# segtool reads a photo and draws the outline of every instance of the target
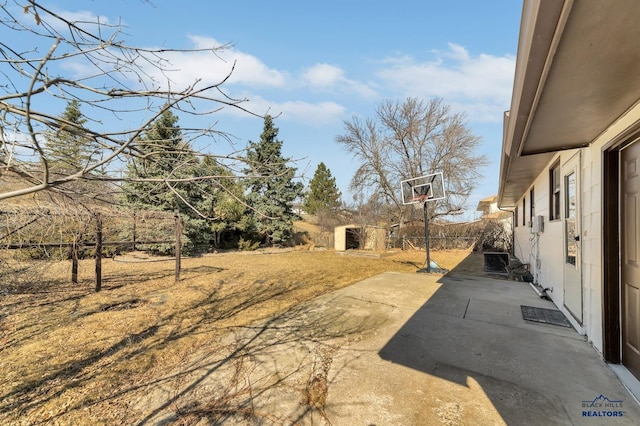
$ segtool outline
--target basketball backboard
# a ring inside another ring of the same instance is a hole
[[[445,192],[443,175],[441,171],[423,176],[404,180],[401,183],[402,204],[417,204],[429,201],[434,201],[446,198]]]

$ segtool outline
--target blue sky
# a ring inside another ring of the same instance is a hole
[[[230,63],[237,61],[236,70],[225,87],[230,95],[249,99],[246,107],[257,113],[279,115],[274,122],[280,131],[284,155],[297,160],[297,168],[310,179],[318,163],[324,162],[336,178],[346,201],[351,201],[347,186],[357,166],[344,149],[335,142],[335,137],[343,132],[343,122],[353,116],[372,117],[376,105],[387,99],[402,101],[409,96],[426,100],[441,96],[454,110],[466,113],[471,131],[482,138],[481,150],[491,161],[467,206],[472,212],[480,199],[497,193],[503,112],[509,107],[522,2],[511,0],[369,1],[365,2],[324,0],[320,2],[274,0],[270,2],[240,0],[226,1],[172,1],[152,0],[68,1],[46,1],[46,5],[69,16],[99,16],[110,23],[123,22],[128,43],[139,46],[189,48],[230,43],[230,48],[220,54],[222,60],[200,55],[173,54],[169,57],[180,75],[173,78],[185,84],[196,78],[212,81],[229,71]],[[260,119],[228,110],[220,112],[218,128],[235,136],[239,145],[258,140],[263,124]]]

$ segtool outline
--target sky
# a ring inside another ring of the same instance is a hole
[[[245,107],[259,114],[272,114],[283,145],[283,155],[295,160],[298,171],[310,179],[319,163],[324,162],[335,178],[346,202],[352,202],[348,184],[358,165],[334,138],[344,132],[344,122],[354,117],[373,118],[376,106],[385,100],[402,101],[410,96],[425,100],[440,96],[456,112],[466,113],[468,129],[483,140],[478,153],[487,155],[489,162],[467,205],[469,212],[464,218],[474,218],[478,200],[497,194],[503,112],[509,109],[522,4],[519,0],[458,0],[334,1],[274,0],[267,2],[240,0],[227,1],[99,0],[44,0],[47,7],[66,16],[100,17],[102,22],[122,23],[128,43],[140,46],[182,48],[229,44],[216,58],[211,55],[174,53],[168,57],[185,85],[198,77],[210,82],[227,73],[234,60],[237,67],[224,87],[231,96],[248,99]],[[231,133],[239,145],[258,140],[264,123],[260,118],[224,109],[218,116],[220,130]]]

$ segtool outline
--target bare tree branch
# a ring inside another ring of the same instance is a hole
[[[70,194],[78,189],[71,184],[80,181],[123,182],[122,167],[129,159],[152,154],[139,152],[138,142],[150,125],[169,108],[198,118],[200,125],[181,129],[188,146],[197,139],[215,145],[220,139],[232,143],[232,136],[219,129],[215,114],[227,107],[260,117],[243,106],[245,99],[237,99],[226,93],[223,87],[235,69],[235,63],[229,64],[228,72],[216,81],[205,84],[201,78],[184,87],[178,86],[171,78],[178,69],[166,55],[170,53],[208,53],[222,61],[218,54],[229,45],[192,49],[154,48],[131,46],[124,41],[120,25],[103,22],[98,18],[94,21],[72,21],[42,5],[38,0],[28,0],[26,6],[21,2],[10,0],[0,5],[0,25],[17,36],[0,41],[0,73],[5,81],[0,84],[0,178],[10,173],[19,180],[9,189],[0,187],[0,201],[46,190]],[[51,154],[45,149],[50,135],[61,132],[81,136],[91,141],[96,150],[80,169],[51,173]],[[86,120],[81,125],[59,117],[60,105],[76,100],[82,107]],[[243,159],[235,148],[229,153],[202,153],[191,147],[193,155],[217,157],[224,164],[242,163]],[[166,176],[159,180],[168,186],[185,179]],[[231,178],[226,175],[192,177],[196,180]],[[19,8],[22,14],[12,12]]]
[[[381,197],[381,201],[395,206],[398,221],[402,222],[407,214],[411,214],[414,210],[402,205],[400,187],[400,181],[441,171],[445,178],[447,198],[428,205],[430,217],[443,216],[461,213],[468,198],[476,184],[480,168],[488,163],[486,157],[475,153],[481,139],[472,134],[466,125],[464,115],[450,112],[450,108],[439,97],[426,103],[410,97],[402,102],[384,101],[377,107],[375,118],[363,122],[357,117],[344,122],[345,132],[335,138],[359,162],[359,166],[351,181],[351,186],[357,193],[368,193],[372,197]]]

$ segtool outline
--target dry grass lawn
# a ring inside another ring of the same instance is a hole
[[[211,347],[211,343],[229,331],[284,312],[319,295],[344,287],[384,271],[414,272],[424,264],[424,252],[403,252],[378,258],[337,254],[332,251],[281,250],[266,252],[212,254],[198,258],[183,259],[182,281],[174,283],[174,261],[148,261],[130,256],[114,260],[103,259],[103,291],[93,292],[93,262],[88,260],[80,263],[80,285],[67,284],[70,276],[70,262],[49,264],[36,283],[0,282],[0,424],[136,424],[145,416],[133,403],[142,399],[150,386],[166,381],[181,380],[180,374],[167,376],[167,371],[180,371],[184,361]],[[441,267],[452,269],[469,254],[464,251],[450,251],[431,254]],[[182,424],[196,424],[197,418],[185,417]]]

